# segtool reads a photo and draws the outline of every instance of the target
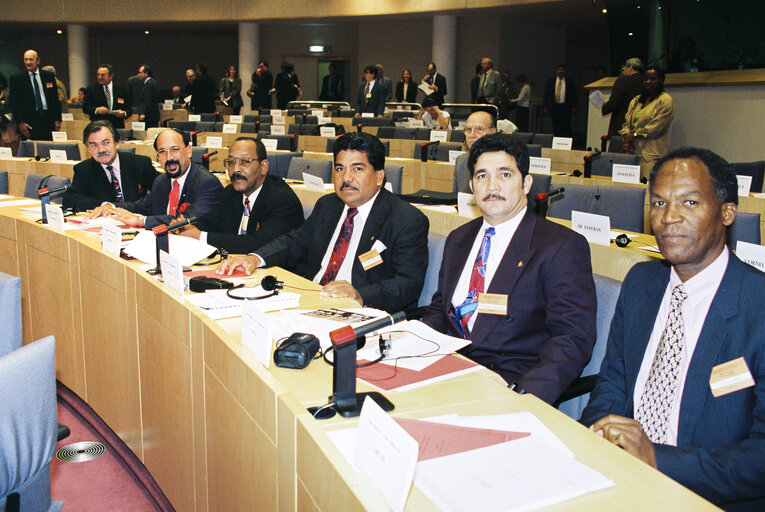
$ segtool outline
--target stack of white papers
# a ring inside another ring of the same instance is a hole
[[[227,296],[227,290],[209,290],[204,293],[198,293],[184,296],[187,301],[201,309],[205,314],[214,319],[221,319],[241,316],[245,300],[234,299]],[[299,307],[300,295],[296,293],[282,291],[279,294],[256,300],[258,305],[264,312],[278,311],[283,309]],[[270,294],[259,286],[254,288],[253,297]]]

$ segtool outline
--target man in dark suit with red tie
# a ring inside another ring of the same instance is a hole
[[[506,381],[552,404],[579,374],[590,359],[596,336],[596,299],[590,261],[589,245],[583,236],[538,216],[527,205],[527,196],[533,181],[529,173],[529,156],[525,144],[505,134],[498,133],[483,136],[472,145],[468,161],[472,189],[482,216],[452,231],[446,240],[437,289],[423,316],[423,321],[441,333],[470,339],[472,343],[460,353],[496,372]]]
[[[577,106],[577,95],[576,86],[574,80],[567,77],[567,70],[565,64],[559,64],[556,70],[556,76],[548,80],[545,87],[545,91],[543,103],[545,113],[550,113],[552,118],[553,132],[555,136],[566,137],[572,137],[572,118]]]
[[[113,67],[109,64],[101,64],[97,70],[97,84],[90,85],[86,90],[83,106],[83,113],[87,114],[91,121],[105,120],[110,122],[114,128],[124,128],[124,120],[129,117],[132,113],[127,89],[118,85],[113,81],[114,77]]]
[[[385,90],[383,85],[376,80],[377,76],[377,67],[369,65],[364,70],[364,82],[360,85],[357,97],[357,110],[359,114],[366,113],[371,113],[378,117],[383,115],[385,107]]]
[[[24,63],[26,70],[11,76],[9,84],[9,108],[17,123],[19,132],[25,139],[44,140],[52,140],[52,131],[59,131],[61,120],[61,108],[54,74],[39,69],[39,58],[37,52],[33,50],[27,50],[24,54]]]

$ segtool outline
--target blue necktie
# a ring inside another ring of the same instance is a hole
[[[495,229],[493,226],[486,229],[471,274],[468,294],[464,302],[458,306],[455,311],[461,333],[467,340],[470,336],[470,330],[468,326],[470,319],[475,312],[478,306],[478,294],[485,292],[486,263],[487,264],[491,243],[491,238],[495,233]]]

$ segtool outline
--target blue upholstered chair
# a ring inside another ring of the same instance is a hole
[[[201,113],[200,116],[200,120],[203,122],[216,122],[219,120],[217,112],[213,112],[209,113]]]
[[[8,172],[6,171],[0,171],[0,194],[7,194],[9,193],[9,189]]]
[[[126,129],[122,128],[124,129],[116,129],[119,135],[120,141],[126,141],[133,140],[133,130],[131,129]]]
[[[410,140],[414,140],[417,132],[417,128],[401,127],[394,127],[394,134],[393,138],[399,139]]]
[[[207,154],[209,148],[199,146],[197,147],[193,147],[192,150],[191,162],[196,164],[203,165],[202,159],[202,155]]]
[[[449,150],[463,151],[463,145],[460,143],[445,143],[441,142],[437,146],[428,148],[428,153],[429,159],[448,162],[449,160]],[[416,144],[414,150],[413,158],[420,160],[422,148],[421,144]]]
[[[542,155],[542,146],[538,144],[527,144],[528,151],[530,157],[541,157]]]
[[[261,139],[277,139],[277,149],[291,151],[297,148],[298,135],[281,135],[261,134],[263,127],[261,124],[261,129],[258,136]]]
[[[639,157],[635,155],[616,153],[602,153],[592,161],[592,175],[607,176],[612,176],[612,164],[639,165]]]
[[[21,347],[22,343],[21,292],[21,283],[20,278],[0,272],[0,357]]]
[[[34,141],[32,140],[25,140],[20,142],[17,154],[18,157],[24,157],[31,158],[36,155]]]
[[[759,245],[761,242],[760,217],[760,213],[748,213],[738,212],[735,221],[727,230],[727,242],[730,247],[735,249],[738,241],[746,242]]]
[[[168,127],[186,131],[196,131],[196,122],[192,121],[177,121],[173,120],[168,122]]]
[[[377,136],[380,139],[390,139],[395,138],[395,133],[396,127],[386,126],[378,127]]]
[[[385,171],[386,181],[391,184],[392,189],[394,194],[401,194],[402,178],[403,166],[390,164],[385,164]]]
[[[304,172],[321,178],[324,183],[332,183],[332,162],[328,160],[299,157],[293,157],[290,162],[287,174],[287,178],[297,180],[303,180],[303,174]]]
[[[136,150],[136,147],[131,145],[131,146],[124,145],[119,147],[118,152],[118,153],[135,154]]]
[[[432,295],[436,291],[438,284],[438,277],[440,269],[446,237],[432,231],[428,233],[428,266],[422,291],[418,303],[418,307],[423,307],[429,305],[432,299]]]
[[[326,152],[331,153],[333,152],[334,148],[335,141],[338,140],[335,138],[328,138],[326,146]],[[385,155],[390,156],[390,140],[382,140],[383,145],[385,149]]]
[[[65,151],[67,160],[80,161],[81,157],[79,146],[77,142],[59,142],[37,141],[37,154],[42,157],[50,157],[50,150],[52,149]]]
[[[46,187],[50,189],[58,188],[71,183],[70,179],[67,177],[63,177],[50,175],[32,174],[28,174],[25,185],[24,197],[38,199],[37,191],[41,188]],[[64,192],[62,191],[50,195],[52,201],[57,203],[61,202]]]
[[[610,216],[612,229],[618,229],[642,233],[644,229],[644,205],[646,189],[638,187],[616,186],[582,185],[566,184],[564,193],[550,199],[547,216],[571,220],[571,210]]]
[[[531,143],[534,144],[540,145],[545,148],[551,148],[553,140],[554,134],[534,133],[531,139]]]
[[[282,152],[279,153],[275,152],[268,152],[267,157],[269,164],[269,174],[271,174],[283,178],[287,178],[290,164],[293,157],[302,157],[302,150],[297,152],[290,152],[286,153]],[[298,179],[302,180],[302,176]]]

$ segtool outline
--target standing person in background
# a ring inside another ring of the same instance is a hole
[[[125,127],[124,120],[131,116],[133,112],[130,106],[129,90],[114,83],[114,74],[113,67],[109,64],[103,63],[97,69],[97,83],[90,85],[86,90],[84,101],[82,108],[83,113],[89,116],[91,121],[104,120],[109,122],[115,128],[120,129]]]
[[[183,89],[182,94],[184,104],[188,103],[187,98],[192,95],[193,91],[192,90],[194,81],[196,77],[196,72],[190,68],[186,70],[185,75],[187,82]]]
[[[271,109],[271,99],[270,94],[273,84],[273,77],[269,70],[269,66],[267,61],[260,61],[256,70],[251,77],[252,83],[246,94],[251,98],[251,110],[256,111],[262,108]]]
[[[159,108],[159,104],[162,100],[160,92],[155,79],[152,76],[152,69],[147,65],[143,65],[139,67],[138,76],[143,80],[144,86],[142,92],[142,106],[140,111],[139,120],[145,122],[145,128],[158,127],[160,117]]]
[[[25,70],[11,76],[9,91],[9,109],[17,123],[18,130],[24,139],[43,140],[52,140],[52,131],[59,131],[61,122],[61,110],[54,75],[39,69],[39,56],[35,50],[27,50],[23,57]]]
[[[424,82],[432,92],[431,94],[439,106],[443,105],[447,91],[447,87],[446,78],[437,72],[436,66],[434,62],[430,62],[427,67],[427,73],[423,78],[422,82]]]
[[[481,62],[483,73],[479,82],[476,102],[496,105],[497,95],[499,91],[501,83],[501,78],[499,72],[493,69],[493,60],[487,57],[484,57]]]
[[[376,66],[371,65],[365,67],[363,75],[364,81],[359,87],[356,106],[358,114],[371,113],[376,117],[380,117],[383,115],[385,106],[385,92],[382,84],[377,81],[377,71]]]
[[[344,81],[343,76],[336,73],[336,67],[334,63],[330,63],[328,67],[329,74],[322,78],[322,88],[319,96],[319,100],[326,101],[344,101]]]
[[[476,66],[475,71],[475,76],[471,79],[470,83],[471,97],[471,103],[475,104],[477,101],[479,84],[480,84],[482,73],[483,75],[483,68],[480,61]]]
[[[17,131],[17,126],[15,121],[5,115],[9,113],[8,92],[8,83],[6,77],[0,72],[0,147],[10,147],[14,156],[18,154],[18,148],[20,141]]]
[[[227,105],[233,109],[233,114],[238,115],[243,104],[243,101],[241,96],[242,82],[241,78],[238,75],[238,68],[234,65],[229,66],[227,76],[223,77],[220,82],[219,91],[220,97],[224,104]]]
[[[302,90],[293,65],[285,61],[280,67],[281,71],[276,77],[274,85],[270,92],[276,93],[277,101],[277,108],[283,110],[288,107],[289,102],[294,101],[302,95]]]
[[[192,91],[191,106],[194,114],[209,113],[216,112],[215,100],[217,89],[214,79],[208,75],[207,66],[203,63],[198,63],[196,77],[192,85]]]
[[[53,65],[43,66],[42,70],[52,73],[54,75],[56,83],[57,91],[62,112],[68,112],[68,105],[67,101],[68,97],[66,86],[58,79],[57,74],[55,69]]]
[[[402,73],[402,79],[397,83],[396,90],[396,98],[398,102],[415,103],[418,89],[417,84],[413,83],[411,71],[407,68],[405,68]]]
[[[516,106],[517,118],[517,125],[520,131],[527,132],[529,131],[529,117],[531,88],[525,74],[522,73],[517,75],[516,80],[520,87],[520,91],[517,97],[510,100]]]
[[[512,79],[510,70],[504,70],[502,73],[502,80],[498,92],[497,91],[496,103],[499,109],[499,118],[509,120],[510,113],[515,108],[515,104],[510,101],[515,98],[517,93],[515,85]]]
[[[556,76],[548,80],[545,87],[544,104],[544,111],[551,114],[552,120],[553,132],[555,136],[564,137],[572,137],[572,116],[576,110],[577,100],[577,96],[575,82],[571,79],[567,77],[567,70],[565,64],[559,64],[556,69]]]
[[[643,87],[643,73],[645,69],[642,61],[638,58],[631,58],[626,61],[622,69],[622,74],[615,80],[609,99],[603,105],[601,109],[602,115],[606,115],[611,114],[608,131],[609,136],[618,135],[624,123],[626,114],[630,104],[633,98],[641,94]]]
[[[383,66],[380,64],[375,64],[378,69],[377,81],[382,84],[385,92],[385,101],[387,102],[391,101],[393,92],[392,89],[392,82],[390,78],[384,75]]]
[[[137,112],[140,111],[142,98],[143,82],[140,77],[137,75],[130,76],[127,81],[127,86],[129,101],[129,105],[133,111]]]

